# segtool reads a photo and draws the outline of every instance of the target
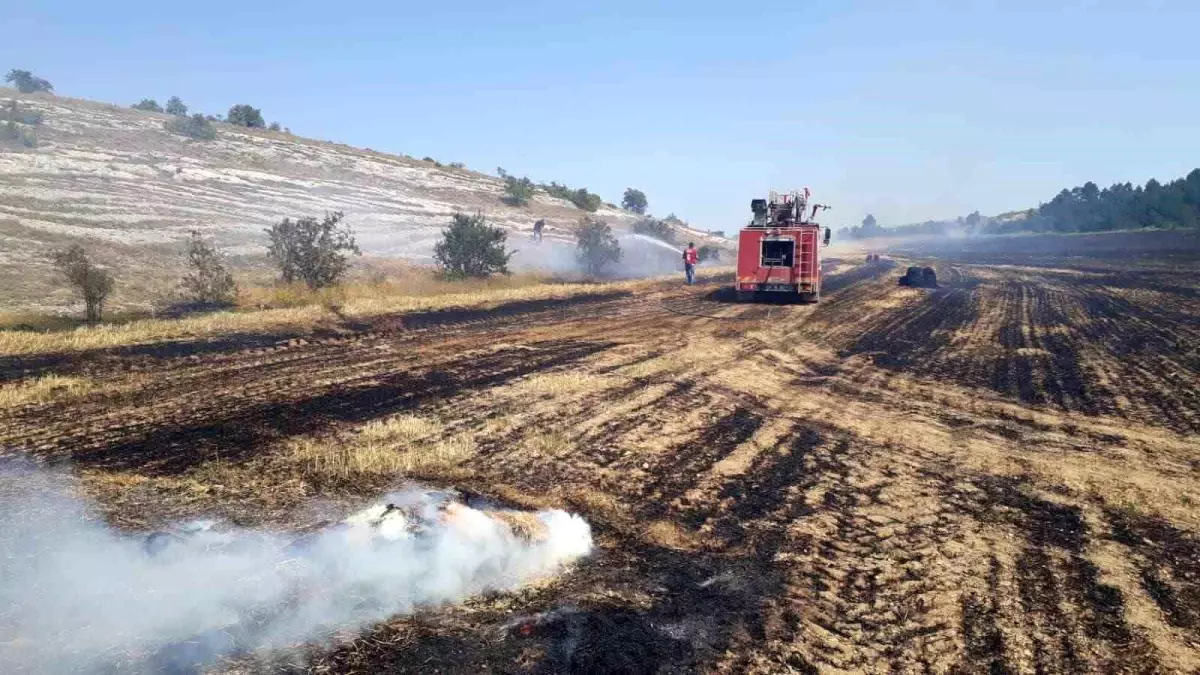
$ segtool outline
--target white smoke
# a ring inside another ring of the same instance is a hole
[[[639,242],[644,245],[670,252],[677,257],[681,257],[681,250],[676,248],[675,246],[664,241],[642,234],[633,233],[622,236],[621,242]]]
[[[622,251],[622,259],[605,270],[608,277],[620,278],[638,278],[671,274],[683,274],[682,254],[685,245],[676,246],[645,235],[629,233],[618,234],[618,241]],[[547,238],[540,242],[526,241],[514,242],[516,252],[511,261],[512,268],[519,271],[532,271],[553,274],[566,277],[584,277],[584,272],[577,257],[577,251],[575,243]]]
[[[591,528],[578,516],[554,510],[534,514],[467,507],[446,494],[415,488],[387,496],[385,501],[348,518],[339,525],[300,539],[277,532],[222,526],[211,521],[193,523],[147,538],[116,533],[75,496],[69,480],[32,469],[14,477],[10,469],[1,484],[4,503],[0,510],[0,673],[189,672],[225,653],[262,650],[321,640],[332,632],[350,630],[418,607],[455,601],[484,591],[510,589],[554,572],[591,551]]]

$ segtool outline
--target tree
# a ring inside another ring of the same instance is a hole
[[[226,116],[226,121],[230,124],[252,128],[263,128],[267,126],[260,110],[247,104],[239,104],[231,107]]]
[[[24,70],[12,69],[6,76],[5,81],[14,85],[22,93],[53,92],[53,86],[47,80],[34,76],[29,70]]]
[[[231,275],[225,267],[220,253],[196,231],[192,230],[186,249],[189,271],[183,278],[181,284],[189,299],[200,305],[219,306],[232,304],[236,298],[237,287]]]
[[[640,214],[644,214],[648,206],[648,201],[645,194],[641,191],[633,188],[627,188],[622,199],[622,208]]]
[[[633,233],[651,237],[673,245],[677,243],[674,230],[667,221],[649,217],[640,220],[634,223],[630,229]]]
[[[586,216],[580,220],[576,229],[577,245],[577,259],[589,275],[598,276],[607,266],[620,260],[622,256],[622,250],[608,223]]]
[[[165,107],[165,112],[172,115],[181,116],[186,116],[188,112],[188,106],[184,104],[180,98],[176,96],[171,96]]]
[[[197,113],[190,117],[182,116],[177,116],[164,122],[164,130],[198,140],[214,140],[217,133],[210,120],[201,114]]]
[[[865,231],[870,231],[878,229],[877,219],[872,214],[868,214],[862,221],[862,229]]]
[[[482,278],[497,274],[510,274],[506,264],[514,253],[506,250],[507,231],[490,225],[481,213],[470,216],[460,213],[454,213],[450,225],[443,231],[441,240],[435,245],[434,258],[446,277],[457,279],[472,277]]]
[[[287,283],[301,281],[313,289],[322,288],[337,283],[349,268],[348,253],[361,255],[351,230],[341,222],[344,216],[342,212],[326,213],[322,221],[312,217],[299,218],[294,221],[287,218],[264,231],[269,237],[268,254],[279,267],[283,281]]]
[[[282,128],[278,122],[273,122],[269,125],[268,130],[276,132],[280,132]]]
[[[138,103],[131,105],[131,108],[139,110],[155,112],[164,112],[163,108],[153,99],[143,99]]]
[[[603,204],[603,200],[597,195],[589,192],[586,188],[580,188],[575,191],[564,185],[551,181],[551,183],[540,185],[549,195],[570,201],[577,207],[586,211],[594,212]]]
[[[505,203],[514,206],[526,206],[535,193],[535,185],[527,176],[519,179],[511,175],[505,175],[505,195],[502,199]]]
[[[90,323],[96,323],[102,320],[104,302],[114,289],[115,283],[111,275],[105,270],[95,265],[81,245],[76,244],[65,250],[52,253],[52,259],[54,264],[67,280],[81,295],[85,303],[86,320]]]
[[[585,188],[580,188],[575,191],[571,200],[577,207],[589,212],[596,212],[603,203],[602,198],[598,195],[590,192]]]

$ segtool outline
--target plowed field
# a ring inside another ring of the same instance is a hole
[[[336,445],[367,423],[405,414],[432,421],[441,439],[467,442],[471,450],[453,464],[415,467],[410,475],[525,506],[560,505],[586,515],[597,535],[598,553],[558,579],[524,590],[393,620],[331,646],[314,647],[303,667],[316,672],[986,672],[991,673],[1200,672],[1200,255],[1162,265],[980,262],[938,253],[939,290],[900,289],[895,267],[842,262],[833,267],[820,305],[733,305],[714,283],[688,288],[672,284],[493,311],[385,319],[320,335],[182,342],[89,353],[0,357],[0,376],[10,382],[51,372],[89,378],[91,394],[0,409],[0,447],[73,463],[114,522],[133,529],[186,515],[215,512],[241,522],[303,527],[313,521],[314,500],[349,501],[395,483],[397,475],[332,476],[306,469],[287,454],[298,438]],[[221,667],[237,672],[267,666],[236,662]]]

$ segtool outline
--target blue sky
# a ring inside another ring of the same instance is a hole
[[[1200,165],[1200,2],[1052,2],[711,2],[479,2],[246,2],[82,1],[40,0],[0,5],[0,69],[27,68],[53,82],[60,94],[120,103],[179,95],[196,110],[223,113],[233,103],[251,103],[298,134],[496,170],[586,187],[615,202],[628,185],[644,189],[656,214],[676,213],[703,228],[734,230],[748,218],[748,201],[772,188],[810,187],[816,199],[833,205],[824,222],[836,226],[855,224],[870,211],[885,225],[961,215],[977,208],[987,215],[1033,205],[1074,184],[1175,178]]]

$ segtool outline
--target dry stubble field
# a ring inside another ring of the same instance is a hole
[[[939,251],[908,251],[934,261],[944,286],[934,291],[897,288],[897,268],[834,262],[818,306],[742,306],[723,303],[718,281],[688,288],[655,282],[481,311],[438,312],[353,322],[311,334],[222,337],[75,352],[0,356],[9,399],[0,413],[0,444],[11,452],[71,462],[114,524],[134,530],[201,513],[286,528],[311,526],[314,500],[354,503],[406,477],[462,488],[521,506],[562,506],[585,514],[597,534],[598,553],[559,578],[524,590],[395,619],[329,647],[314,648],[306,668],[316,672],[1198,672],[1200,649],[1200,251],[1150,263],[1116,253],[1030,259],[1019,252],[981,259]],[[221,668],[240,673],[262,666],[234,661]],[[537,618],[514,632],[513,617]]]

